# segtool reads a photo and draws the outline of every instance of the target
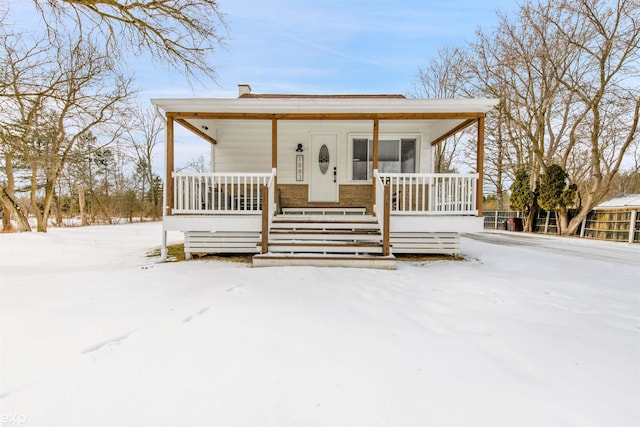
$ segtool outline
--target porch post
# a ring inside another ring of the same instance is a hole
[[[262,207],[261,224],[261,254],[265,254],[268,252],[269,230],[269,203],[272,203],[274,201],[269,200],[269,191],[267,185],[262,185],[260,190],[261,192]]]
[[[378,169],[378,157],[379,123],[379,119],[374,118],[373,123],[373,150],[372,157],[373,155],[372,164],[373,164],[372,168],[374,171]],[[372,176],[372,199],[374,206],[376,202],[376,178]]]
[[[166,123],[166,165],[165,188],[166,203],[165,210],[166,215],[171,215],[174,204],[174,182],[173,178],[174,166],[174,121],[173,117],[168,116]]]
[[[383,256],[390,256],[390,202],[391,198],[390,193],[390,185],[386,184],[384,186],[384,207],[383,230]]]
[[[483,179],[484,173],[483,169],[484,157],[484,117],[480,117],[478,120],[477,139],[477,161],[476,170],[478,174],[478,177],[476,193],[476,206],[478,213],[478,217],[483,217]]]
[[[272,169],[277,169],[277,119],[272,117]],[[274,190],[277,195],[277,176],[274,176],[273,179]]]

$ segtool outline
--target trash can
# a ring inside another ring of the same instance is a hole
[[[504,220],[502,225],[502,229],[506,231],[509,230],[509,222],[508,220]]]
[[[523,219],[521,218],[514,218],[514,226],[515,230],[514,231],[522,232],[524,230],[523,223]]]
[[[522,218],[509,218],[508,221],[508,230],[511,231],[515,232],[519,232],[523,231],[523,223]]]

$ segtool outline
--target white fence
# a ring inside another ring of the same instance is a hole
[[[259,214],[262,209],[262,203],[260,189],[263,185],[270,186],[275,172],[270,173],[174,173],[174,208],[171,213],[178,214]]]
[[[260,214],[263,204],[260,191],[261,186],[266,185],[272,187],[272,181],[276,170],[271,173],[174,173],[174,207],[173,214]],[[477,174],[422,174],[378,173],[376,178],[380,187],[380,183],[390,186],[390,202],[392,214],[468,215],[477,215],[476,202],[476,194]]]
[[[478,174],[431,174],[378,173],[378,177],[386,185],[390,185],[391,209],[391,214],[419,214],[442,215],[477,215],[476,196],[476,189]]]

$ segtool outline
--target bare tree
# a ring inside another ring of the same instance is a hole
[[[153,220],[157,220],[160,214],[160,207],[161,201],[157,186],[153,184],[155,180],[154,167],[154,161],[155,151],[160,141],[159,138],[164,128],[157,116],[152,110],[138,106],[133,113],[133,120],[129,123],[126,139],[133,152],[136,165],[137,174],[141,181],[143,198],[147,188],[149,193],[149,197],[151,204],[151,212]]]
[[[636,0],[619,0],[611,3],[598,0],[578,0],[571,2],[563,2],[559,9],[571,18],[551,22],[567,43],[574,47],[580,57],[580,62],[572,68],[572,73],[559,79],[567,92],[579,100],[576,121],[563,156],[563,165],[567,164],[571,153],[584,142],[583,151],[588,159],[586,171],[586,189],[582,194],[582,206],[570,222],[566,217],[561,219],[566,225],[563,234],[574,234],[591,209],[605,197],[625,157],[637,136],[640,108],[640,94],[637,78],[640,73],[640,3]]]
[[[98,127],[113,122],[122,106],[132,94],[130,87],[131,79],[120,74],[112,62],[89,44],[82,41],[62,43],[57,39],[47,48],[25,56],[20,47],[29,46],[16,35],[17,42],[4,43],[2,53],[10,76],[9,85],[0,95],[3,110],[0,122],[4,130],[11,135],[15,150],[23,157],[28,166],[30,175],[31,205],[37,220],[37,231],[45,231],[57,181],[72,149],[78,140]],[[117,138],[118,132],[111,128],[108,138]],[[42,41],[31,44],[36,47],[44,45]]]
[[[204,154],[200,154],[187,161],[181,168],[177,168],[177,172],[187,172],[204,173],[212,171],[211,164],[211,160],[205,158]]]
[[[507,137],[512,171],[528,164],[532,190],[538,186],[541,171],[555,162],[569,172],[570,182],[578,186],[576,205],[579,211],[570,222],[567,213],[560,215],[559,227],[562,234],[574,234],[587,214],[607,193],[625,158],[629,157],[637,134],[640,94],[637,84],[640,56],[640,6],[638,0],[578,0],[572,1],[524,3],[514,19],[500,14],[498,27],[490,33],[478,32],[476,42],[472,45],[475,56],[467,64],[473,75],[472,81],[480,92],[488,96],[502,98],[497,128],[501,141]],[[499,158],[503,146],[497,146],[496,154]]]
[[[29,47],[24,45],[21,38],[10,34],[1,34],[0,39],[0,153],[2,157],[2,162],[0,170],[0,194],[3,207],[3,230],[8,231],[12,230],[11,217],[15,219],[18,224],[18,232],[31,231],[26,212],[15,197],[16,183],[15,168],[21,169],[21,165],[16,165],[16,161],[24,164],[24,158],[19,151],[19,140],[15,134],[15,109],[17,104],[12,101],[10,95],[13,85],[17,82],[22,82],[24,90],[36,97],[39,88],[30,81],[28,76],[38,74],[40,69],[47,63],[41,58],[47,50],[43,43],[35,43]],[[6,15],[2,15],[3,21]]]
[[[210,78],[215,76],[215,69],[211,64],[209,56],[224,41],[226,30],[224,16],[216,0],[165,0],[143,1],[109,0],[33,0],[47,27],[50,36],[64,36],[68,33],[104,41],[105,51],[120,58],[126,53],[138,55],[146,53],[159,63],[173,67],[188,76],[198,79],[202,77]]]
[[[464,66],[466,54],[462,49],[453,47],[446,47],[439,50],[437,56],[431,59],[427,67],[419,69],[413,95],[419,98],[455,98],[464,96],[469,92],[465,85],[468,80]],[[456,170],[463,160],[460,159],[461,145],[470,138],[467,133],[461,133],[441,142],[435,147],[434,159],[435,171],[440,172],[450,172]]]
[[[15,149],[8,137],[0,128],[0,153],[2,156],[0,159],[0,167],[2,171],[0,174],[0,208],[2,208],[2,220],[3,224],[2,229],[3,232],[9,232],[14,230],[11,220],[13,216],[17,224],[17,231],[24,232],[32,231],[27,216],[23,208],[16,198],[14,193],[15,187],[14,162]]]

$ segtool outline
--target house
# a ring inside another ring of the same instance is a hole
[[[185,233],[185,253],[254,253],[253,265],[340,265],[387,268],[395,268],[394,253],[432,253],[455,254],[459,252],[459,233],[482,231],[482,193],[484,122],[486,113],[498,103],[493,99],[408,99],[401,95],[300,95],[254,94],[248,85],[239,85],[239,98],[191,99],[152,99],[155,109],[166,121],[166,160],[163,254],[166,254],[166,231],[177,230]],[[471,174],[434,174],[434,147],[449,137],[471,126],[477,127],[477,171]],[[182,126],[200,137],[205,144],[210,144],[213,169],[210,173],[177,173],[174,167],[174,126]]]

